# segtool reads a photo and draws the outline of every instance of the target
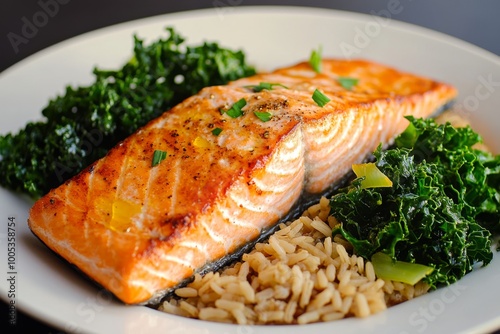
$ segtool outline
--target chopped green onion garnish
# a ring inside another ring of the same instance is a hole
[[[388,187],[392,187],[392,181],[384,174],[379,170],[375,163],[366,163],[362,164],[353,164],[352,168],[354,172],[358,178],[363,177],[365,178],[361,182],[361,188],[371,188]]]
[[[320,45],[317,50],[312,50],[310,57],[309,62],[311,66],[316,73],[320,73],[321,71],[322,50],[322,46]]]
[[[316,103],[318,106],[322,107],[326,105],[329,101],[332,101],[329,98],[317,89],[313,92],[312,98]]]
[[[271,120],[272,116],[273,115],[269,112],[264,112],[254,111],[254,113],[261,121],[266,122],[270,120]]]
[[[431,267],[420,264],[412,263],[401,261],[395,261],[388,255],[377,251],[371,258],[375,273],[377,277],[385,280],[389,280],[406,283],[412,285],[416,284],[423,278],[431,273],[434,269]]]
[[[340,85],[344,88],[348,90],[351,90],[353,86],[357,85],[359,80],[359,79],[347,77],[339,77],[337,80]]]
[[[284,85],[279,83],[272,83],[264,82],[260,82],[259,85],[249,85],[244,87],[247,88],[251,89],[255,92],[259,92],[263,90],[272,90],[274,86],[280,86],[286,89],[288,89],[289,88]]]
[[[222,131],[222,129],[220,128],[216,128],[211,131],[213,135],[218,136]]]
[[[225,111],[230,117],[235,118],[239,117],[243,115],[243,111],[241,110],[246,104],[247,103],[245,99],[243,98],[242,98],[232,105],[232,107],[226,111]]]
[[[157,165],[163,160],[167,157],[167,152],[165,151],[159,150],[155,150],[153,155],[152,164],[153,167]]]

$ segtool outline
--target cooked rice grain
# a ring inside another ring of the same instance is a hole
[[[258,243],[251,252],[243,255],[242,260],[219,272],[210,272],[203,277],[196,273],[193,281],[186,286],[175,291],[177,297],[164,302],[158,309],[173,314],[213,321],[235,323],[244,325],[261,324],[303,324],[321,321],[331,321],[349,317],[365,317],[384,310],[391,305],[414,298],[427,292],[430,287],[420,281],[415,286],[377,279],[372,263],[350,253],[353,247],[339,235],[331,237],[331,229],[339,223],[329,215],[329,200],[323,197],[318,204],[312,206],[298,219],[287,224],[280,224],[279,229],[266,242]]]

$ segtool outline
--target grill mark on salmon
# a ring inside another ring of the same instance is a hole
[[[268,235],[276,223],[293,215],[296,209],[329,190],[349,172],[353,163],[361,163],[381,143],[387,145],[408,125],[403,116],[428,117],[455,97],[456,91],[452,86],[402,72],[372,62],[328,59],[322,62],[323,73],[315,73],[307,62],[232,82],[225,86],[208,87],[152,121],[115,147],[105,156],[61,186],[52,190],[33,205],[28,222],[33,233],[50,248],[124,302],[130,304],[155,304],[167,293],[197,272],[222,265],[233,255],[248,248],[253,242]],[[247,101],[243,116],[233,119],[224,112],[242,97]],[[316,88],[332,100],[322,108],[317,106],[311,97]],[[280,83],[286,86],[255,92],[247,87],[262,82]],[[336,81],[340,77],[356,77],[360,82],[351,90],[346,90]],[[169,156],[155,167],[151,164],[154,150],[165,150]],[[253,111],[266,111],[272,114],[270,122],[263,122],[253,115]],[[223,129],[217,137],[211,133],[215,127]]]

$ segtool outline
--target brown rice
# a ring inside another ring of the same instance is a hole
[[[329,200],[323,197],[318,204],[312,206],[298,219],[287,224],[281,224],[278,229],[266,242],[258,243],[251,252],[243,255],[242,260],[219,272],[211,272],[204,276],[196,274],[193,282],[175,291],[177,297],[164,302],[158,309],[172,314],[212,321],[242,324],[303,324],[322,321],[331,321],[349,317],[365,317],[384,310],[389,306],[410,299],[427,292],[428,288],[423,282],[412,286],[397,282],[385,281],[376,277],[372,263],[350,253],[352,249],[351,245],[339,236],[331,237],[332,228],[337,224],[334,218],[329,216]]]

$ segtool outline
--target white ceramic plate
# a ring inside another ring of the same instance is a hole
[[[150,41],[164,34],[163,27],[172,25],[193,44],[203,40],[216,41],[227,47],[244,49],[250,62],[267,71],[307,59],[311,50],[321,44],[326,56],[366,58],[454,84],[460,90],[459,107],[473,119],[473,123],[497,153],[500,149],[500,62],[497,56],[453,38],[411,25],[370,16],[322,9],[280,7],[226,7],[160,16],[119,25],[86,34],[49,48],[13,66],[0,75],[1,133],[18,130],[28,121],[40,118],[40,111],[49,99],[62,92],[66,84],[80,85],[91,83],[91,70],[95,65],[118,69],[131,54],[133,32]],[[9,216],[16,217],[16,274],[15,301],[18,308],[63,330],[73,332],[118,333],[274,333],[300,334],[305,333],[410,333],[437,332],[441,333],[480,332],[500,327],[500,288],[500,254],[495,254],[492,264],[468,275],[457,284],[402,304],[367,319],[347,319],[335,322],[302,326],[242,326],[218,324],[172,316],[145,307],[125,306],[111,299],[108,294],[92,285],[45,248],[28,230],[26,221],[31,201],[0,188],[0,260],[4,275],[0,282],[0,297],[8,302],[8,284],[7,224]]]

